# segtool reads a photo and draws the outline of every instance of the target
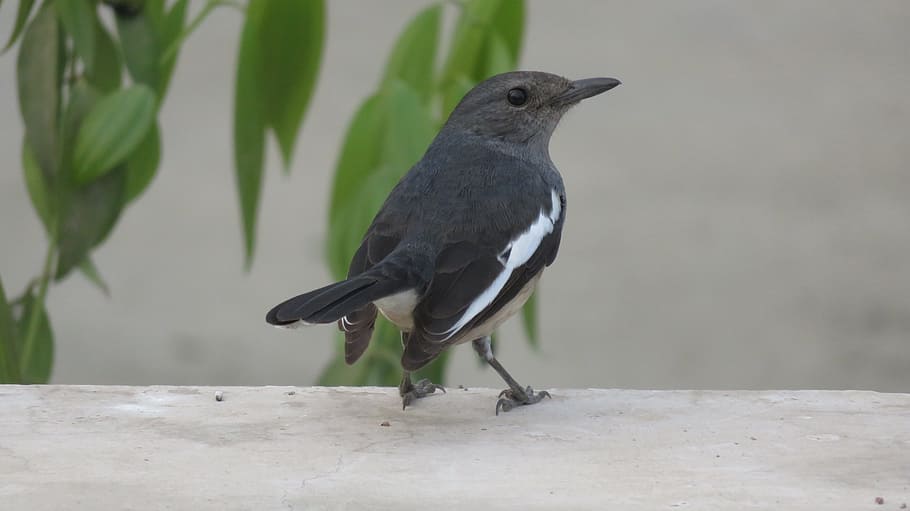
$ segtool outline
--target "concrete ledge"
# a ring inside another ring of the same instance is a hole
[[[396,390],[384,388],[0,386],[0,508],[14,510],[207,509],[624,509],[898,509],[910,500],[910,395],[851,391],[780,391],[758,392],[591,390],[552,390],[553,399],[495,417],[493,411],[497,390],[451,388],[446,395],[431,396],[402,412]],[[215,390],[224,390],[224,401],[215,401]]]

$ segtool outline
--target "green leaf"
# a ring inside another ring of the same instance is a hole
[[[23,140],[22,151],[22,163],[26,186],[33,206],[46,231],[49,235],[52,233],[53,207],[55,204],[51,199],[50,191],[45,177],[40,168],[33,152],[29,146],[27,140]]]
[[[390,113],[387,117],[387,123],[381,133],[375,133],[374,136],[383,137],[382,161],[392,166],[397,176],[396,183],[423,155],[436,133],[435,122],[429,111],[428,107],[423,105],[419,96],[411,87],[399,80],[389,85],[387,93],[388,108]]]
[[[159,33],[165,17],[166,7],[167,0],[134,0],[134,7],[132,7],[132,11],[137,11],[141,9],[142,13],[149,19],[156,31]],[[124,0],[116,0],[120,2]]]
[[[87,0],[55,0],[55,7],[61,22],[72,38],[75,51],[84,63],[87,74],[92,74],[95,64],[95,58],[96,28],[97,22],[95,13],[94,2]]]
[[[298,131],[312,95],[319,68],[324,40],[325,10],[324,0],[251,0],[247,10],[260,10],[258,34],[259,42],[259,57],[262,67],[262,73],[259,77],[266,124],[274,131],[284,160],[285,168],[289,168]]]
[[[239,47],[235,92],[234,115],[234,144],[235,176],[239,198],[244,237],[245,257],[245,267],[250,268],[252,261],[255,244],[255,232],[262,181],[265,129],[265,114],[262,100],[264,92],[258,79],[263,71],[259,57],[261,53],[259,27],[263,9],[263,3],[254,1],[249,4]]]
[[[90,83],[96,87],[102,92],[111,92],[120,88],[122,77],[122,64],[120,54],[111,36],[101,23],[96,23],[95,36],[95,64],[93,69],[86,70],[86,76]]]
[[[101,96],[96,88],[85,79],[79,79],[70,87],[68,103],[62,119],[64,172],[61,173],[62,183],[69,183],[74,181],[74,173],[72,169],[73,150],[75,146],[77,135],[85,118],[97,104]]]
[[[158,167],[161,152],[160,145],[160,132],[157,124],[153,123],[152,127],[139,145],[126,161],[126,201],[130,202],[143,193],[154,177]]]
[[[445,89],[460,75],[465,76],[476,84],[495,74],[516,68],[522,42],[525,13],[525,0],[472,0],[464,4],[455,32],[447,61],[443,71],[441,84]]]
[[[116,23],[126,66],[134,82],[144,84],[150,87],[154,90],[158,90],[160,83],[160,42],[150,15],[143,10],[131,16],[116,15]]]
[[[18,7],[14,28],[8,40],[1,53],[7,51],[16,41],[24,28],[36,0],[20,0]]]
[[[355,187],[359,181],[380,165],[381,152],[381,137],[379,136],[386,121],[387,105],[379,95],[372,95],[364,101],[358,109],[348,127],[334,175],[329,210],[329,223],[335,223],[341,213],[351,201],[350,191]]]
[[[255,246],[255,233],[263,175],[264,140],[266,128],[270,126],[274,130],[286,164],[290,161],[294,140],[311,94],[321,54],[324,19],[324,3],[320,0],[301,2],[290,0],[251,0],[246,9],[246,16],[239,49],[235,92],[234,145],[235,171],[244,233],[245,263],[248,269],[251,264]]]
[[[502,0],[471,0],[463,4],[461,14],[456,26],[446,63],[443,68],[441,84],[447,87],[458,75],[465,75],[477,83],[483,79],[477,73],[482,47],[491,28],[491,21],[500,8]]]
[[[522,321],[526,335],[531,346],[536,349],[539,348],[539,334],[537,318],[537,310],[536,291],[530,297],[523,307],[522,312]]]
[[[83,184],[93,181],[124,161],[139,145],[147,135],[153,123],[156,109],[156,99],[153,90],[144,85],[136,85],[111,93],[97,102],[82,123],[77,135],[73,162],[73,169],[76,181]]]
[[[395,80],[379,95],[370,97],[358,110],[349,128],[335,174],[329,214],[329,225],[326,257],[333,275],[338,279],[344,276],[351,258],[359,245],[364,233],[387,196],[402,176],[421,156],[436,132],[436,125],[429,112],[429,107],[422,104],[419,96],[407,84]]]
[[[179,53],[188,5],[188,0],[177,0],[162,20],[160,30],[163,48],[169,49],[161,56],[160,69],[159,95],[163,98],[166,94]]]
[[[122,167],[110,172],[91,184],[71,190],[62,210],[58,236],[58,246],[59,254],[55,278],[60,281],[74,268],[83,262],[90,250],[102,242],[110,233],[119,217],[122,208],[125,191],[125,174]]]
[[[101,290],[104,295],[110,298],[110,291],[109,287],[103,278],[90,256],[86,256],[79,265],[80,272],[93,284]]]
[[[384,165],[363,176],[357,185],[348,189],[350,200],[330,225],[326,248],[327,259],[333,276],[337,279],[345,278],[350,261],[360,244],[366,230],[387,196],[400,178],[400,173],[392,166]]]
[[[54,340],[53,333],[44,304],[39,302],[30,289],[22,304],[22,311],[17,321],[17,328],[20,333],[20,341],[24,342],[25,338],[32,337],[31,357],[29,359],[27,367],[21,367],[23,380],[28,383],[47,383],[50,377],[54,356]],[[34,325],[36,331],[29,336],[28,328],[31,323],[30,319],[35,308],[39,318]],[[20,345],[19,350],[21,353],[24,347]]]
[[[517,67],[522,40],[524,21],[524,0],[501,0],[498,10],[492,15],[486,36],[480,52],[474,77],[478,82],[495,75],[513,70]]]
[[[58,119],[60,104],[61,69],[59,65],[60,61],[60,32],[53,3],[47,3],[41,9],[25,31],[17,60],[17,74],[20,111],[25,125],[26,138],[35,155],[39,165],[48,181],[52,183],[58,167]]]
[[[464,75],[459,75],[445,86],[443,86],[442,110],[443,118],[447,118],[465,95],[469,91],[477,84]]]
[[[359,223],[353,219],[357,210],[353,208],[343,210],[337,218],[336,222],[329,224],[327,238],[325,244],[325,258],[333,279],[342,280],[346,278],[348,271],[348,266],[351,260],[352,254],[356,251],[358,240],[356,229]]]
[[[419,96],[403,82],[395,81],[381,95],[371,97],[362,105],[349,129],[336,172],[333,187],[326,255],[333,277],[344,278],[351,258],[359,246],[365,232],[387,196],[403,175],[420,157],[435,134],[436,128],[426,106],[422,105]]]
[[[202,9],[188,26],[184,28],[187,5],[187,0],[178,0],[167,14],[161,20],[156,23],[159,27],[164,50],[161,55],[162,63],[175,59],[185,39],[189,37],[202,21],[220,4],[223,0],[208,0]]]
[[[526,8],[524,0],[500,0],[499,8],[493,15],[491,20],[492,32],[502,40],[506,47],[511,61],[510,69],[514,69],[517,65],[520,56],[523,39],[523,33],[525,24]]]
[[[501,36],[493,32],[489,37],[485,48],[483,76],[488,77],[513,70],[515,67],[515,63],[506,44]]]
[[[19,363],[18,346],[20,342],[17,334],[15,322],[3,288],[2,279],[0,279],[0,384],[17,383],[21,382],[21,376],[19,368]]]
[[[241,12],[245,12],[245,7],[236,0],[209,0],[188,25],[184,27],[185,16],[188,5],[188,0],[177,0],[165,16],[163,10],[162,0],[155,0],[157,5],[161,6],[161,13],[153,19],[161,34],[164,50],[161,56],[163,69],[167,68],[166,63],[175,59],[184,41],[190,36],[215,8],[224,5],[234,7]]]
[[[382,88],[388,88],[394,81],[399,80],[408,84],[417,92],[425,103],[432,97],[434,83],[433,78],[439,34],[442,6],[438,4],[426,8],[414,17],[399,37],[391,53],[387,63]]]
[[[72,154],[82,122],[98,103],[98,94],[86,81],[80,80],[71,88],[69,104],[63,121],[64,145],[64,178],[61,194],[60,215],[57,235],[58,258],[55,279],[60,280],[83,261],[90,251],[107,237],[118,219],[124,203],[126,175],[126,165],[120,165],[88,185],[81,185],[76,182],[71,169]]]

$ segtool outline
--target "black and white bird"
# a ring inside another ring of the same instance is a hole
[[[596,78],[573,81],[544,72],[511,72],[492,77],[473,88],[461,100],[423,156],[395,186],[368,229],[351,262],[347,279],[289,299],[267,312],[267,323],[283,327],[336,322],[345,335],[345,361],[352,365],[368,347],[378,312],[402,331],[404,374],[399,388],[404,406],[442,387],[425,380],[413,383],[409,374],[427,364],[450,346],[472,341],[476,351],[499,373],[510,387],[501,393],[495,412],[537,402],[548,393],[519,385],[493,356],[489,336],[506,319],[518,312],[532,293],[544,269],[555,261],[566,213],[566,196],[561,176],[550,158],[548,147],[552,133],[567,110],[581,100],[605,92],[621,83],[614,78]]]

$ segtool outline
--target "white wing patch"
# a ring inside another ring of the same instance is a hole
[[[552,232],[561,214],[561,201],[555,189],[551,191],[551,207],[548,214],[541,209],[539,216],[526,231],[520,234],[505,247],[498,257],[504,267],[502,271],[488,288],[483,291],[469,306],[459,320],[447,330],[440,332],[428,332],[432,335],[444,336],[443,341],[450,339],[484,309],[491,304],[501,291],[514,270],[527,262],[537,250],[543,238]],[[504,260],[505,253],[508,253],[508,259]]]

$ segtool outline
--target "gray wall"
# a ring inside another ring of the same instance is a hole
[[[702,0],[682,2],[531,2],[523,66],[577,77],[616,75],[625,85],[570,112],[552,141],[552,157],[564,173],[570,206],[560,257],[542,281],[542,349],[529,350],[515,321],[504,330],[500,357],[520,380],[538,386],[770,388],[858,388],[910,391],[910,58],[910,2],[807,1],[735,2]],[[328,277],[321,258],[329,177],[346,124],[358,103],[375,85],[394,36],[423,2],[331,2],[325,63],[289,178],[282,176],[274,147],[270,150],[256,261],[251,273],[243,274],[237,209],[231,171],[231,109],[234,59],[240,20],[232,9],[217,10],[185,46],[162,115],[164,153],[161,171],[147,194],[130,209],[96,259],[114,294],[107,300],[76,274],[51,290],[49,305],[58,341],[55,383],[109,383],[310,384],[333,352],[331,328],[279,331],[263,326],[262,315],[276,301],[324,283]],[[16,294],[39,269],[46,242],[25,193],[18,158],[22,133],[15,94],[15,54],[0,56],[0,273],[9,292]],[[456,350],[450,384],[501,386],[495,374],[478,366],[469,347]],[[14,2],[5,2],[0,11],[0,35],[9,34]]]

